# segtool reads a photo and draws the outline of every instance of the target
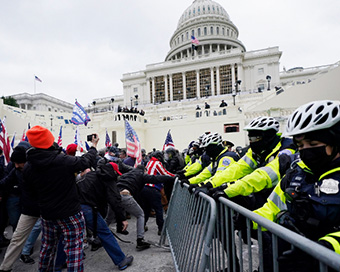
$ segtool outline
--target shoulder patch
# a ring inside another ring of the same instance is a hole
[[[230,165],[231,162],[230,159],[225,157],[225,158],[222,159],[222,164],[223,166],[227,166]]]
[[[278,154],[278,156],[282,155],[283,154],[288,155],[292,155],[292,151],[288,149],[283,149],[285,150],[281,150]]]
[[[326,179],[324,180],[323,180],[321,185],[320,187],[320,191],[326,194],[337,194],[339,191],[339,181],[338,181],[334,179]]]

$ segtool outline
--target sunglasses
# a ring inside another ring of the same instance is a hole
[[[263,137],[261,136],[248,136],[249,141],[252,143],[257,142],[263,139]]]

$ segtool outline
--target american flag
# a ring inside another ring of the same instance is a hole
[[[23,134],[21,140],[21,141],[25,141],[26,139],[26,131],[24,128]]]
[[[2,122],[0,119],[0,147],[3,151],[3,152],[5,159],[5,165],[7,165],[10,160],[10,144],[8,134],[5,125],[5,117]]]
[[[76,125],[80,125],[85,124],[85,127],[90,120],[91,122],[91,120],[83,107],[82,107],[76,100],[75,105],[73,108],[73,115],[71,121],[72,123]]]
[[[79,128],[77,125],[75,135],[75,139],[74,143],[78,146],[82,146],[81,147],[83,146],[82,143],[82,142],[80,138]]]
[[[165,142],[163,146],[163,151],[168,147],[175,147],[175,145],[174,145],[170,131],[170,129],[167,134]]]
[[[142,160],[141,150],[141,146],[138,137],[136,133],[129,123],[129,122],[125,120],[125,131],[126,141],[127,151],[127,155],[131,157],[136,158],[135,165],[136,167],[139,163],[140,165]]]
[[[199,45],[199,42],[197,38],[194,37],[196,36],[191,36],[191,42],[196,45]]]
[[[107,147],[111,147],[112,143],[111,145],[111,142],[110,138],[107,131],[106,129],[106,133],[105,146]]]
[[[39,77],[35,76],[35,80],[40,81],[38,82],[42,82],[42,81]]]
[[[16,133],[15,131],[11,141],[10,148],[10,156],[12,154],[14,147]]]
[[[62,126],[60,126],[60,130],[57,143],[59,145],[57,146],[62,146]]]

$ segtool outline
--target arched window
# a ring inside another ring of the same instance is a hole
[[[219,35],[219,27],[216,27],[216,34]]]
[[[210,6],[208,6],[208,11],[210,14]]]
[[[204,35],[207,35],[207,27],[204,27]]]
[[[182,43],[184,41],[184,37],[182,33],[181,38]]]
[[[195,30],[192,30],[192,34],[190,35],[195,36],[194,31]]]
[[[229,36],[230,32],[229,33],[229,29],[227,29],[227,36]]]
[[[193,15],[195,15],[195,7],[193,10]]]
[[[201,36],[201,29],[199,27],[197,31],[198,31],[198,36]]]
[[[198,13],[200,13],[200,5],[198,8]]]
[[[205,13],[205,6],[203,6],[203,13]]]
[[[210,34],[213,35],[213,27],[211,27],[210,30]]]
[[[222,28],[222,33],[223,37],[225,34],[225,30],[226,29]]]
[[[190,33],[186,32],[186,40],[189,40],[189,34]]]

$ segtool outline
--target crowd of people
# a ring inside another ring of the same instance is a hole
[[[155,214],[159,236],[163,228],[164,221],[163,216],[171,197],[175,178],[179,179],[183,189],[185,182],[190,193],[198,195],[202,193],[208,194],[217,201],[223,196],[264,217],[296,232],[340,254],[340,112],[339,101],[314,101],[300,107],[290,117],[282,136],[278,121],[271,117],[263,116],[253,119],[244,129],[248,134],[249,147],[236,146],[218,133],[205,132],[196,139],[191,141],[186,149],[181,152],[171,146],[162,151],[154,149],[148,153],[142,149],[142,164],[136,165],[136,158],[127,156],[126,151],[115,144],[111,147],[97,150],[99,139],[98,134],[92,134],[92,146],[86,153],[74,144],[68,145],[65,151],[55,143],[52,133],[44,127],[36,126],[27,131],[28,142],[20,142],[13,150],[10,163],[6,166],[0,156],[0,248],[7,247],[0,271],[10,271],[18,257],[25,263],[34,263],[31,250],[41,231],[42,233],[39,263],[39,271],[59,271],[66,266],[69,271],[83,271],[84,241],[90,241],[93,250],[103,247],[118,269],[123,270],[133,263],[133,256],[127,256],[121,249],[113,233],[129,235],[127,217],[136,216],[136,250],[147,250],[151,245],[143,239],[150,214]],[[315,271],[315,265],[311,258],[289,248],[284,242],[279,242],[280,271]],[[237,230],[246,229],[246,219],[238,214],[232,222]],[[272,253],[265,251],[264,256],[264,271],[272,271]],[[8,241],[3,234],[6,225],[11,225],[14,231],[12,239]],[[270,248],[271,242],[270,232],[263,232],[263,243]],[[304,257],[296,263],[296,253]],[[240,270],[236,261],[231,269]],[[254,222],[252,227],[255,231],[258,225]],[[230,241],[225,247],[234,247]],[[115,231],[111,224],[116,224]]]

